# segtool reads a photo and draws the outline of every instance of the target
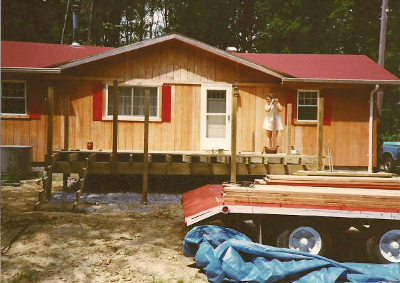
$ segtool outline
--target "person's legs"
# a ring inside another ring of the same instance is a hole
[[[267,141],[267,145],[265,145],[269,148],[272,148],[272,131],[270,131],[266,130]]]

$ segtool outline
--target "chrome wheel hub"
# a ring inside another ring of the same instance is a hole
[[[289,248],[291,249],[309,253],[314,254],[318,254],[321,250],[322,246],[322,242],[320,234],[314,229],[310,227],[299,227],[292,232],[289,237]]]
[[[379,250],[381,254],[384,258],[390,262],[400,262],[400,230],[390,230],[384,234],[380,239],[379,246]]]

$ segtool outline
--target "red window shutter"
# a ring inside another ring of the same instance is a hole
[[[100,121],[102,120],[103,112],[103,84],[99,82],[95,82],[97,83],[93,83],[92,87],[93,109],[93,121]]]
[[[40,120],[41,118],[41,113],[42,105],[44,101],[43,96],[41,89],[38,85],[33,84],[26,88],[27,96],[27,104],[28,108],[27,111],[29,115],[30,119],[36,120]]]
[[[324,102],[324,110],[323,125],[331,125],[331,111],[332,97],[330,93],[325,93],[323,94]]]
[[[296,94],[297,96],[296,90],[292,90],[292,89],[288,91],[286,95],[286,100],[285,117],[285,125],[287,125],[287,106],[290,102],[292,105],[292,112],[291,125],[295,124],[294,123],[296,112]]]
[[[171,122],[171,86],[169,85],[164,85],[162,88],[162,122]]]

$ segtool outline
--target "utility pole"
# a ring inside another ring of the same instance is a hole
[[[88,35],[88,41],[91,42],[92,38],[93,19],[94,2],[94,0],[90,0],[90,5],[89,18]]]
[[[384,59],[385,51],[386,39],[387,19],[387,12],[389,11],[388,6],[388,1],[390,0],[382,0],[381,15],[380,37],[379,48],[379,53],[378,64],[384,67]],[[381,115],[381,111],[383,98],[383,91],[379,91],[377,94],[377,106],[379,114],[380,115]]]
[[[386,40],[387,18],[387,14],[389,10],[388,7],[388,0],[382,0],[381,13],[380,39],[379,46],[379,51],[378,64],[384,67],[384,60]],[[383,90],[377,92],[376,101],[378,116],[377,136],[376,140],[377,144],[377,169],[380,170],[380,166],[382,161],[382,155],[381,155],[383,144],[383,139],[381,123],[380,123],[382,111],[383,98],[384,94]],[[374,99],[373,98],[372,94],[370,99]],[[371,171],[371,169],[368,170]]]

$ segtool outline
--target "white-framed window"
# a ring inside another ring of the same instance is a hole
[[[311,122],[317,121],[319,91],[317,90],[298,90],[297,97],[297,121],[302,121],[306,122],[309,121],[313,121]]]
[[[26,92],[26,81],[8,80],[3,80],[1,86],[1,113],[4,114],[17,115],[26,114],[27,105]]]
[[[144,110],[145,90],[150,90],[150,99],[149,116],[151,120],[158,120],[160,117],[160,102],[159,87],[155,86],[118,86],[118,107],[119,111],[118,115],[123,119],[132,120],[142,120],[144,117]],[[113,114],[113,85],[107,85],[107,91],[106,116],[110,118]]]

